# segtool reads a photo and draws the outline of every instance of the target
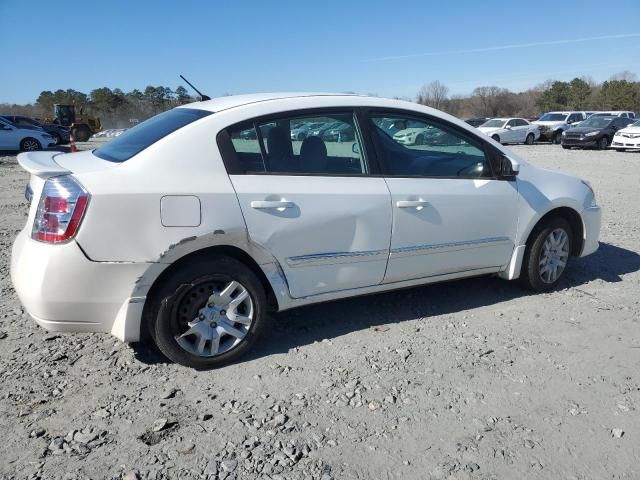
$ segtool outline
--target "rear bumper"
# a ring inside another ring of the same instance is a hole
[[[582,216],[584,224],[584,243],[582,251],[579,256],[582,257],[592,254],[599,248],[599,239],[601,224],[601,219],[602,213],[600,207],[591,207],[584,210]]]
[[[86,257],[75,242],[59,245],[44,244],[31,239],[27,231],[23,229],[14,242],[11,261],[11,279],[20,300],[28,313],[40,325],[47,330],[62,332],[111,332],[125,341],[138,341],[139,332],[127,332],[123,322],[134,312],[140,313],[145,298],[129,298],[139,277],[145,272],[149,265],[145,263],[123,263],[93,262]]]

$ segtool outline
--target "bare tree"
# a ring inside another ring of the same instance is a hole
[[[609,79],[611,81],[618,81],[637,82],[638,80],[638,76],[634,73],[628,70],[626,70],[612,75]]]
[[[422,87],[418,93],[416,101],[421,104],[429,106],[441,110],[445,108],[448,98],[449,88],[437,80]]]

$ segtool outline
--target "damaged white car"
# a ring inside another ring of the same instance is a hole
[[[18,161],[31,175],[26,193],[31,205],[25,227],[15,239],[10,273],[16,290],[28,313],[44,328],[55,331],[109,332],[125,342],[153,341],[169,359],[194,368],[211,368],[231,362],[250,349],[266,328],[269,313],[307,304],[476,275],[498,275],[506,279],[518,279],[532,290],[543,291],[557,286],[571,256],[585,256],[597,250],[601,213],[591,186],[575,177],[536,168],[461,121],[439,111],[408,102],[352,95],[267,94],[225,97],[179,107],[149,119],[97,149],[78,153],[36,152],[20,154]],[[316,122],[333,122],[356,132],[352,141],[329,141],[312,134],[300,141],[290,139],[293,126]],[[430,133],[419,143],[405,144],[384,126],[407,123]]]

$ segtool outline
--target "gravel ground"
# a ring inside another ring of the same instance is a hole
[[[537,165],[577,174],[593,183],[604,211],[601,249],[590,257],[574,261],[558,292],[532,296],[512,283],[493,278],[474,279],[316,305],[276,315],[273,330],[246,361],[215,371],[196,372],[165,362],[150,349],[125,345],[106,334],[49,334],[25,316],[8,279],[12,238],[23,226],[27,210],[23,195],[27,175],[16,165],[15,156],[0,156],[0,428],[5,438],[0,444],[0,478],[146,478],[387,479],[640,478],[640,339],[638,325],[640,314],[640,153],[566,151],[552,144],[512,148]]]

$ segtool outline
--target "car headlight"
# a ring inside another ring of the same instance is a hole
[[[597,131],[593,131],[595,132],[590,132],[585,134],[585,136],[589,137],[594,136],[599,134],[599,132]]]

